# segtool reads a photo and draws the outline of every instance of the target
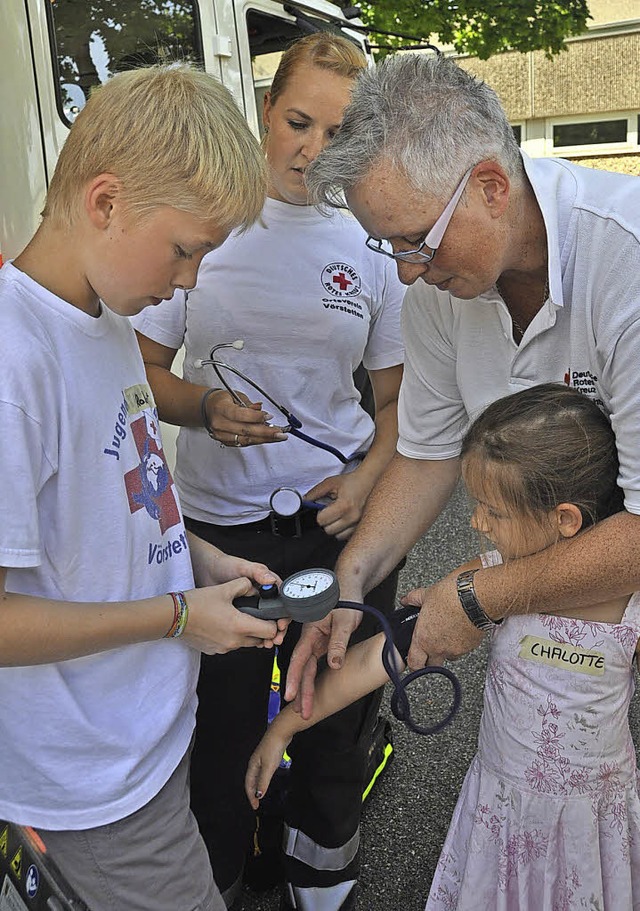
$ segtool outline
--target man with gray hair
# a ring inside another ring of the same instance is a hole
[[[315,201],[332,205],[341,194],[369,235],[367,246],[396,260],[400,280],[409,286],[402,314],[407,357],[399,405],[399,450],[370,497],[362,519],[338,563],[342,598],[359,601],[383,578],[440,514],[458,481],[460,442],[468,422],[494,400],[540,382],[565,382],[596,400],[612,420],[619,452],[621,486],[625,492],[625,510],[553,550],[475,572],[458,569],[431,587],[411,592],[403,601],[422,607],[408,662],[413,668],[466,654],[505,613],[579,608],[640,589],[640,388],[637,373],[640,348],[640,181],[634,177],[589,169],[558,159],[531,159],[521,152],[495,93],[448,58],[413,54],[390,57],[361,76],[337,136],[306,173]],[[328,665],[338,668],[360,613],[341,610],[306,629],[288,672],[287,699],[300,692],[305,716],[311,708],[316,658],[328,650]]]

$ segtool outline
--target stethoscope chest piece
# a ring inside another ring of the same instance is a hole
[[[269,502],[271,510],[279,516],[284,517],[290,517],[295,515],[300,511],[303,500],[299,492],[293,488],[289,487],[280,487],[272,492]]]

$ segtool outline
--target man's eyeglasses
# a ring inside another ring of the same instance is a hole
[[[451,219],[474,168],[467,171],[458,185],[453,195],[420,246],[415,249],[395,252],[390,241],[386,239],[378,239],[368,235],[366,241],[366,246],[373,251],[384,255],[396,260],[413,263],[428,263],[433,259],[448,227]]]

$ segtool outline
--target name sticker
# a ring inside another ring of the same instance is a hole
[[[124,389],[124,397],[127,405],[128,413],[131,415],[137,414],[147,409],[152,408],[155,404],[150,387],[146,384],[138,384]]]
[[[591,651],[566,643],[559,643],[527,634],[521,641],[520,657],[529,660],[548,665],[590,675],[599,676],[605,675],[605,657],[603,653],[598,651]]]

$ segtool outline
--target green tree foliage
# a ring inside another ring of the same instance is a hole
[[[549,58],[564,49],[564,38],[584,32],[589,14],[587,0],[456,0],[374,0],[360,4],[363,21],[386,32],[401,32],[425,40],[437,38],[439,45],[452,45],[457,52],[470,54],[483,59],[508,50],[524,51],[543,50]],[[393,48],[408,44],[406,40],[382,37],[379,44],[388,44]]]

